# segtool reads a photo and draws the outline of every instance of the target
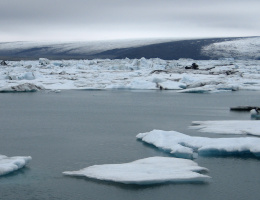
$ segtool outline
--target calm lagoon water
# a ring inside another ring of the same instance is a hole
[[[253,200],[260,199],[260,159],[253,158],[225,157],[200,157],[195,160],[199,165],[208,168],[213,181],[205,184],[167,184],[147,186],[137,186],[98,181],[90,179],[62,176],[63,171],[77,170],[91,165],[128,162],[152,156],[171,156],[168,154],[160,151],[135,139],[137,133],[150,131],[154,129],[174,130],[191,135],[196,135],[212,137],[221,137],[215,134],[201,133],[187,128],[193,120],[226,120],[239,119],[244,120],[251,119],[248,112],[230,112],[228,107],[242,105],[259,105],[260,92],[232,92],[213,94],[183,94],[170,91],[84,91],[63,91],[59,93],[12,93],[0,94],[0,154],[11,156],[32,156],[33,160],[28,167],[11,174],[0,177],[0,199],[7,200],[31,200],[59,199],[74,200],[93,199],[97,200],[110,199],[130,200],[135,199],[149,200],[154,199],[184,199],[188,200],[207,199],[220,199]]]

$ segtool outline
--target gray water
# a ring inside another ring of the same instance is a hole
[[[193,120],[226,120],[239,119],[244,120],[251,119],[248,112],[230,112],[228,107],[242,105],[259,105],[260,92],[235,92],[212,94],[184,94],[168,91],[63,91],[59,93],[14,93],[0,94],[0,154],[11,156],[32,156],[33,160],[28,167],[0,178],[0,200],[25,200],[66,199],[70,200],[93,199],[97,200],[108,199],[122,199],[126,200],[139,199],[145,200],[158,199],[184,199],[188,200],[207,199],[241,199],[253,200],[260,199],[260,175],[259,170],[260,160],[253,157],[248,158],[230,157],[200,157],[195,160],[198,164],[211,170],[208,174],[213,179],[207,184],[167,184],[147,186],[128,185],[99,181],[91,179],[70,177],[61,175],[63,171],[77,170],[95,164],[124,163],[152,156],[171,156],[135,139],[138,133],[150,131],[154,129],[175,130],[186,134],[213,137],[221,137],[215,134],[201,133],[187,128]]]

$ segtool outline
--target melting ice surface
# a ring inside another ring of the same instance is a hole
[[[196,153],[203,156],[233,155],[252,154],[260,158],[260,138],[249,137],[231,138],[216,138],[198,137],[194,137],[183,134],[175,131],[171,131],[153,130],[154,131],[143,133],[139,133],[136,137],[145,142],[153,145],[167,152],[170,152],[173,156],[177,157],[186,158],[192,159],[192,158],[196,157]]]
[[[21,156],[9,157],[2,155],[0,155],[0,175],[4,175],[10,173],[19,169],[25,166],[32,158],[29,156]]]
[[[207,169],[199,166],[193,161],[185,159],[178,158],[162,157],[150,157],[143,159],[137,160],[133,162],[120,164],[114,164],[96,165],[85,168],[78,171],[74,171],[62,172],[66,175],[77,176],[83,176],[96,179],[116,182],[128,184],[152,184],[170,182],[203,182],[207,181],[210,177],[197,172],[209,171]]]
[[[227,121],[193,121],[192,124],[194,126],[190,126],[190,128],[195,129],[199,129],[200,132],[209,132],[223,134],[246,134],[251,135],[260,136],[260,123],[259,121],[245,120],[244,121],[240,120],[229,120]]]
[[[209,93],[223,91],[250,90],[260,90],[260,60],[236,60],[232,59],[220,60],[194,60],[190,59],[168,60],[163,60],[158,58],[148,59],[143,58],[139,59],[120,59],[114,60],[106,59],[84,60],[50,60],[43,58],[35,61],[6,61],[7,65],[0,65],[0,91],[37,91],[43,89],[57,90],[64,89],[135,89],[156,90],[160,89],[177,90],[181,92],[198,93]],[[199,65],[199,69],[185,69],[186,66],[191,66],[194,62]]]

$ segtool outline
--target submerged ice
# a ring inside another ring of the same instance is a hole
[[[197,129],[201,132],[206,132],[224,134],[244,134],[251,135],[260,136],[260,122],[256,120],[257,121],[247,120],[229,120],[225,121],[194,121],[192,122],[192,126],[189,127],[193,129]]]
[[[19,169],[25,166],[32,158],[29,156],[22,156],[8,157],[4,155],[0,155],[0,175],[4,175],[10,173]]]
[[[260,157],[260,138],[249,137],[229,138],[215,138],[199,137],[195,137],[187,135],[174,131],[152,130],[154,131],[143,133],[138,133],[137,138],[145,142],[153,145],[163,150],[172,154],[173,156],[178,157],[191,159],[196,157],[197,154],[203,156],[208,156],[239,155],[250,154],[255,156]]]
[[[185,159],[178,158],[162,157],[152,157],[138,160],[129,163],[117,164],[112,164],[96,165],[85,168],[78,171],[72,171],[62,172],[66,175],[77,176],[84,176],[90,178],[101,180],[110,181],[128,184],[138,184],[142,185],[147,184],[153,184],[171,182],[203,182],[207,181],[210,177],[206,175],[200,174],[199,172],[207,171],[207,169],[199,166],[193,161]]]

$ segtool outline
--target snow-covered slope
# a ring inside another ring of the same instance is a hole
[[[202,54],[203,54],[212,58],[212,59],[224,57],[222,58],[226,58],[247,59],[256,59],[260,60],[260,37],[255,37],[251,38],[247,38],[239,39],[231,41],[220,42],[211,44],[202,48]]]
[[[0,43],[0,58],[6,57],[11,60],[19,58],[38,58],[43,56],[52,57],[57,57],[66,59],[68,57],[81,58],[85,56],[99,53],[105,51],[113,49],[124,48],[130,48],[137,47],[145,45],[154,44],[168,41],[172,41],[174,39],[153,39],[141,40],[135,39],[137,40],[131,40],[99,41],[65,42],[4,42]]]
[[[87,59],[108,58],[113,59],[117,58],[119,59],[130,58],[132,59],[145,57],[146,58],[158,58],[170,60],[184,58],[201,59],[205,60],[212,59],[228,58],[232,57],[242,59],[259,59],[259,51],[260,37],[243,38],[197,38],[195,39],[189,38],[150,39],[144,40],[145,39],[104,41],[60,42],[0,42],[0,59],[16,60],[25,59],[38,59],[41,57],[47,57],[51,59]]]

